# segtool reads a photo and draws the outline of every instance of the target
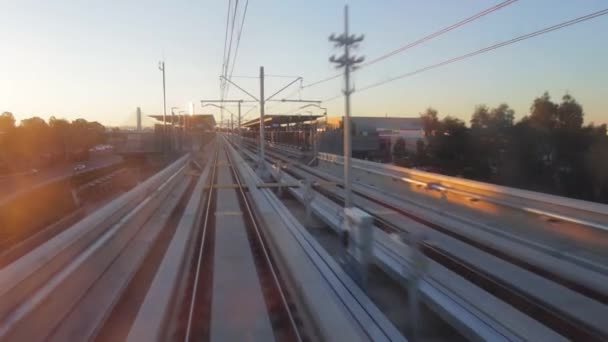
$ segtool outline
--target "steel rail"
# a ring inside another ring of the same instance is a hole
[[[233,164],[233,160],[230,153],[226,153],[228,159],[230,163],[230,167],[236,182],[237,182],[239,191],[253,227],[257,238],[260,243],[265,260],[269,268],[284,307],[289,319],[290,323],[298,341],[302,342],[302,338],[290,310],[282,287],[269,256],[269,254],[266,248],[265,243],[260,233],[260,229],[256,221],[255,216],[249,204],[249,201],[243,189],[243,185],[240,177],[236,169]],[[224,140],[225,145],[229,143]]]
[[[208,224],[212,199],[214,191],[210,188],[208,192],[203,226],[203,230],[201,238],[201,243],[198,254],[196,270],[189,311],[187,322],[187,326],[184,341],[190,341],[190,336],[192,328],[192,320],[194,313],[194,309],[196,300],[196,296],[200,274],[200,272],[207,233]],[[216,176],[219,147],[216,147],[215,155],[213,160],[212,171],[209,182],[210,186],[213,184]]]
[[[540,315],[544,317],[543,321],[549,320],[553,322],[552,326],[563,333],[572,333],[576,336],[584,336],[591,339],[599,338],[597,334],[600,333],[591,329],[583,322],[578,323],[567,321],[565,317],[562,317],[562,313],[558,311],[554,311],[551,305],[537,303],[536,300],[529,298],[519,290],[507,287],[502,283],[498,282],[491,275],[483,273],[479,273],[486,283],[493,283],[492,287],[504,292],[506,291],[517,297],[517,300],[522,300],[530,305],[534,306],[542,311]],[[333,197],[333,200],[339,202],[343,199],[337,197],[338,195],[327,194],[327,192],[316,189],[326,196]],[[452,263],[462,265],[468,264],[460,259],[450,255],[453,260]],[[428,251],[438,251],[435,246],[428,245],[424,247]],[[380,220],[391,226],[393,225],[389,224],[377,215],[370,213],[376,220]],[[470,264],[467,268],[470,273],[475,271]],[[566,327],[559,327],[555,322],[561,321],[560,325],[566,324]],[[303,169],[302,172],[310,172]],[[399,227],[392,228],[399,229]]]

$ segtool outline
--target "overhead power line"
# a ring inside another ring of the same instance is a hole
[[[398,80],[415,75],[446,65],[472,57],[484,53],[509,45],[528,39],[567,27],[579,23],[599,17],[608,14],[608,9],[604,9],[599,11],[564,22],[508,40],[468,53],[456,57],[425,67],[378,82],[366,86],[356,91],[361,92],[367,90]],[[337,99],[343,95],[338,95],[324,100],[322,101],[325,102]]]
[[[506,0],[502,2],[490,7],[467,18],[421,38],[382,55],[366,62],[361,64],[355,71],[389,58],[435,38],[455,29],[465,25],[491,13],[517,2],[519,0]],[[334,79],[339,78],[342,74],[338,74],[313,82],[304,86],[306,88],[321,84]]]
[[[336,74],[332,76],[319,80],[303,86],[303,88],[307,88],[320,84],[327,82],[334,79],[340,78],[342,75],[342,73],[338,74]]]
[[[439,36],[450,31],[465,25],[491,13],[503,8],[516,2],[518,0],[508,0],[500,3],[474,15],[452,25],[444,28],[438,31],[421,38],[413,42],[396,49],[383,55],[362,64],[361,68],[368,66],[389,58],[393,56],[423,43]]]

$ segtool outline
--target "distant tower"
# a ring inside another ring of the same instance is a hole
[[[140,107],[137,107],[137,112],[136,110],[137,116],[137,130],[138,132],[142,130],[141,114],[141,110]]]

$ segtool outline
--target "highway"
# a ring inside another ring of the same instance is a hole
[[[26,191],[31,188],[47,182],[68,177],[74,173],[74,167],[81,164],[87,166],[84,170],[96,168],[118,163],[122,161],[122,157],[108,152],[103,152],[99,153],[91,153],[89,160],[82,162],[70,162],[44,169],[40,169],[38,173],[34,174],[23,174],[7,176],[0,178],[0,203],[15,195]]]

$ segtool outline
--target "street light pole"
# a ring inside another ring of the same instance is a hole
[[[166,97],[165,76],[165,63],[166,62],[163,61],[159,62],[159,68],[162,72],[163,97],[163,139],[162,143],[163,149],[164,154],[166,155],[166,141],[165,143],[166,137],[166,108]]]

